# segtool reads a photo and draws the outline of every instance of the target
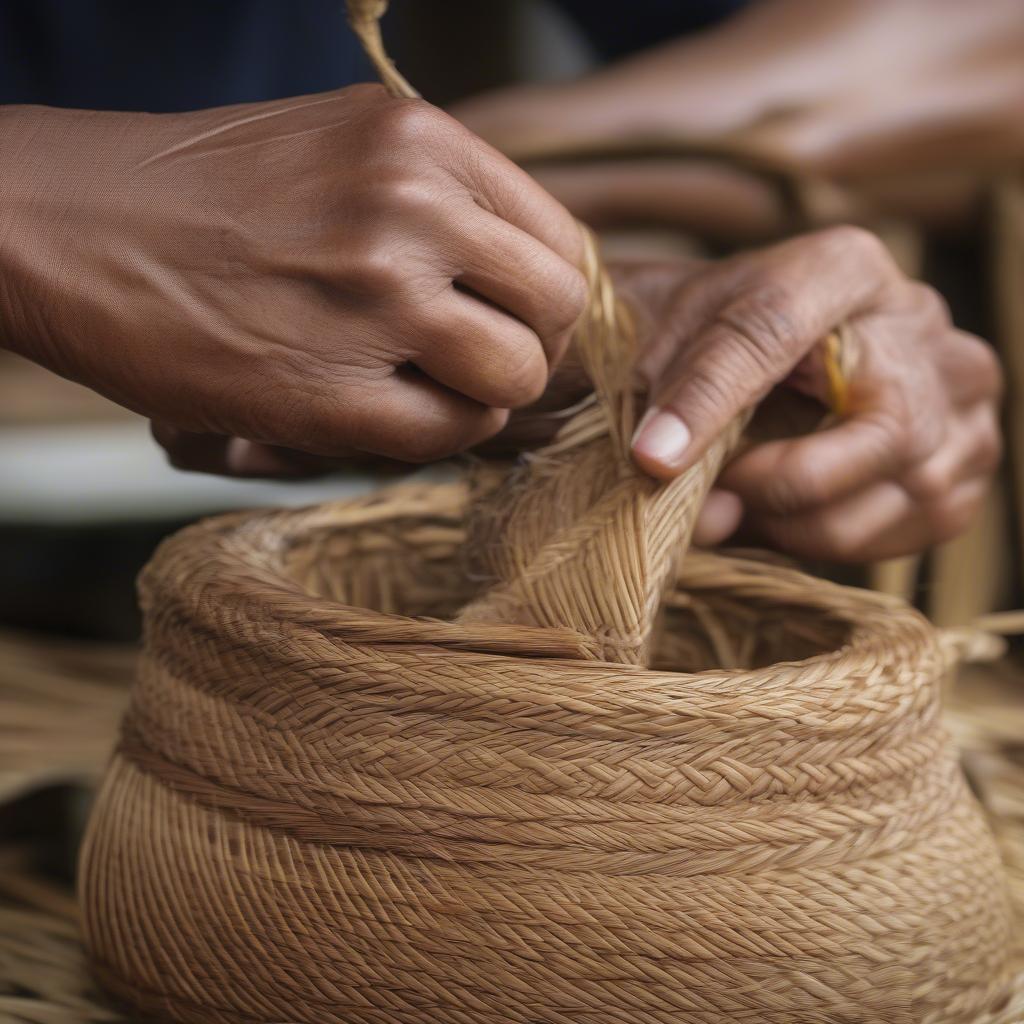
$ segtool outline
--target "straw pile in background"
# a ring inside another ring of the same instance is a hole
[[[103,1024],[124,1019],[102,1001],[86,971],[80,937],[78,909],[71,887],[44,870],[40,844],[67,839],[70,821],[39,819],[38,815],[58,813],[53,802],[30,804],[35,792],[54,785],[73,785],[81,788],[81,803],[87,803],[108,759],[134,672],[136,653],[134,649],[7,631],[0,633],[0,823],[0,914],[0,1021],[9,1024]],[[7,829],[4,811],[18,800],[27,802],[32,823],[33,838],[15,838],[13,827]],[[62,860],[72,862],[74,850],[68,850]]]
[[[47,784],[80,782],[91,785],[102,772],[120,716],[127,705],[128,687],[134,675],[136,652],[129,648],[60,640],[9,631],[0,633],[0,803]]]

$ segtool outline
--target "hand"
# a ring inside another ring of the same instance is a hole
[[[662,45],[571,82],[510,87],[461,102],[452,112],[478,134],[519,160],[544,159],[568,153],[606,152],[652,144],[696,143],[731,150],[770,165],[824,175],[856,185],[873,211],[944,219],[970,209],[977,167],[1000,166],[1024,156],[1024,9],[1018,0],[994,0],[972,5],[953,0],[770,0],[753,5],[714,29]],[[761,178],[733,167],[692,160],[606,159],[537,167],[540,180],[589,224],[601,225],[653,215],[715,234],[726,228],[746,237],[777,231],[785,215],[775,191]],[[921,188],[921,178],[940,171],[931,188]]]
[[[784,383],[825,399],[826,390],[816,343],[844,321],[855,353],[850,414],[835,425],[812,435],[754,445],[726,467],[699,523],[698,543],[720,543],[741,527],[747,537],[799,556],[841,561],[864,561],[896,557],[948,539],[966,527],[982,500],[1001,453],[996,410],[1002,381],[989,346],[952,326],[945,304],[931,288],[904,278],[877,238],[858,228],[832,228],[684,273],[663,267],[619,274],[620,288],[648,313],[640,372],[650,387],[649,409],[634,438],[634,456],[643,469],[660,478],[671,478],[689,467],[730,420]]]
[[[413,461],[433,459],[473,445],[500,430],[512,410],[541,395],[585,301],[578,228],[566,211],[522,171],[440,111],[421,101],[391,99],[379,86],[359,86],[317,96],[174,115],[99,113],[16,107],[0,110],[0,273],[0,342],[153,418],[179,464],[258,472],[289,448],[317,458],[364,453]]]

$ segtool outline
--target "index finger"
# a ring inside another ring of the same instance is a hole
[[[778,245],[746,258],[752,269],[739,273],[733,294],[693,336],[671,338],[675,353],[652,396],[649,410],[634,440],[633,451],[642,469],[660,478],[673,478],[694,464],[710,444],[736,416],[756,403],[791,372],[807,352],[840,322],[875,308],[898,273],[890,256],[875,236],[856,228],[832,228]],[[738,260],[721,268],[723,273],[737,274]],[[672,317],[665,319],[665,329],[672,330]]]
[[[459,128],[464,135],[460,143],[466,147],[465,160],[451,162],[450,171],[474,197],[478,205],[529,234],[576,268],[581,268],[583,261],[583,239],[579,224],[569,211],[524,170],[489,144],[460,124]]]
[[[838,500],[874,482],[896,478],[911,461],[900,424],[886,415],[867,414],[858,416],[815,434],[761,444],[740,456],[726,468],[720,479],[721,486],[739,495],[748,508],[773,516],[790,515]]]

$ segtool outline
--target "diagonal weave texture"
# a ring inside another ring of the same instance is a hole
[[[496,584],[459,614],[459,621],[571,628],[587,639],[584,656],[630,664],[646,664],[655,621],[667,586],[689,541],[698,513],[727,453],[737,442],[745,417],[731,424],[695,467],[666,487],[637,474],[628,451],[636,420],[633,389],[634,329],[628,311],[616,297],[591,233],[581,225],[590,298],[573,342],[594,387],[594,402],[563,429],[554,443],[533,457],[486,502],[478,503],[471,532],[472,572]],[[396,97],[415,98],[418,94],[387,58],[378,23],[388,7],[387,0],[347,0],[350,22],[386,88]]]
[[[138,1024],[140,1017],[119,1015],[98,996],[87,974],[78,935],[77,910],[69,890],[40,874],[29,852],[13,844],[0,844],[0,1020],[31,1024],[99,1024],[103,1022]],[[994,822],[1007,865],[1018,913],[1024,905],[1024,826],[1024,761],[1021,744],[1022,699],[1020,673],[1004,665],[962,673],[956,688],[951,721],[967,757],[969,774]],[[1024,1017],[1024,990],[1019,983],[1023,977],[1018,966],[1018,983],[1013,1001],[975,1024],[1018,1024]],[[61,759],[68,736],[59,727],[49,735],[41,727],[36,737],[39,754]],[[98,660],[86,651],[88,674],[111,662],[105,651]],[[75,681],[69,672],[65,688],[72,697]],[[94,737],[97,745],[104,741],[104,728]],[[1017,942],[1022,938],[1018,921]]]
[[[459,614],[459,622],[508,622],[547,627],[570,627],[594,641],[589,657],[628,664],[647,663],[651,636],[666,588],[689,541],[697,515],[726,455],[737,441],[742,422],[733,423],[696,466],[666,486],[637,473],[629,452],[636,417],[632,384],[633,334],[628,312],[617,301],[590,234],[585,234],[591,302],[575,338],[576,349],[595,387],[594,401],[567,424],[550,447],[525,459],[523,467],[474,508],[469,547],[474,554],[472,572],[493,586]]]

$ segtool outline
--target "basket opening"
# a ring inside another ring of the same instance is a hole
[[[370,610],[410,616],[450,619],[490,582],[467,578],[464,559],[465,534],[457,517],[402,517],[342,528],[337,525],[307,532],[286,552],[283,568],[285,575],[315,597]],[[692,672],[722,668],[752,669],[783,661],[801,660],[836,650],[849,640],[850,626],[843,618],[810,605],[738,597],[727,587],[717,590],[704,584],[699,590],[672,594],[659,631],[652,668],[669,671]]]

